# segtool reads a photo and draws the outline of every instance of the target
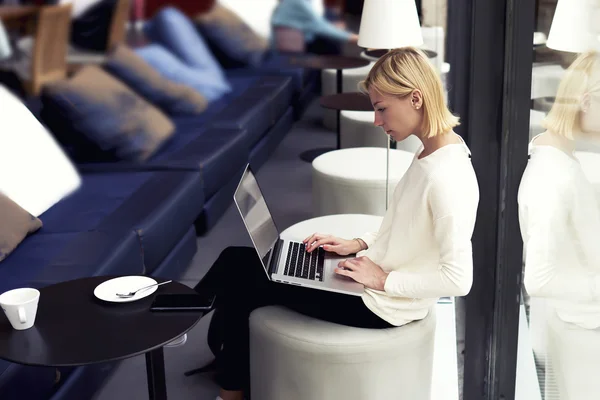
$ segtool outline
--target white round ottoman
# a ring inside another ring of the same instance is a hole
[[[427,318],[401,327],[382,330],[361,329],[342,326],[310,318],[282,307],[265,307],[252,312],[250,319],[251,393],[253,399],[268,400],[306,400],[329,399],[360,400],[382,399],[399,400],[430,400],[431,396],[436,319],[433,308]],[[367,231],[377,231],[382,221],[381,217],[365,215],[337,215],[315,218],[298,223],[281,233],[283,239],[302,239],[314,232],[324,232],[343,237],[356,237]]]
[[[374,215],[384,215],[386,211],[386,155],[387,149],[367,147],[336,150],[326,153],[313,160],[312,167],[312,182],[313,212],[315,216],[338,214],[356,213]],[[387,200],[391,199],[396,186],[412,162],[415,155],[407,151],[391,149],[389,159],[389,196]]]
[[[372,147],[378,147],[387,148],[387,144],[389,139],[382,128],[374,125],[375,112],[371,111],[366,112],[362,111],[342,111],[340,116],[341,132],[341,148]],[[403,141],[397,143],[397,149],[403,150],[414,153],[417,151],[421,144],[420,140],[413,135]]]
[[[342,71],[342,92],[357,92],[359,83],[366,78],[368,74],[375,62],[360,68],[346,69]],[[323,96],[337,93],[337,86],[336,69],[325,69],[321,71],[322,91]],[[337,129],[336,110],[324,109],[323,120],[323,125],[327,128],[333,130]]]

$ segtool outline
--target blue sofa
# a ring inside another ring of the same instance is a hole
[[[247,162],[259,170],[292,126],[302,96],[314,96],[310,85],[293,86],[304,73],[301,69],[266,76],[259,70],[227,71],[233,91],[211,105],[202,115],[193,117],[171,117],[177,129],[174,136],[150,159],[142,163],[124,162],[91,162],[76,160],[77,167],[82,175],[83,185],[77,192],[59,202],[40,217],[44,224],[42,229],[24,240],[10,256],[0,263],[0,292],[22,286],[42,287],[46,285],[87,276],[140,274],[173,279],[182,277],[196,251],[196,236],[210,229],[231,204],[233,192]],[[118,363],[113,363],[73,368],[45,368],[22,366],[0,361],[0,400],[23,399],[82,400],[92,397]],[[62,143],[60,124],[50,104],[42,96],[29,102],[30,109],[50,130],[68,152],[68,143]]]

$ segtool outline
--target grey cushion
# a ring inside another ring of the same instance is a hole
[[[26,236],[38,230],[42,225],[42,221],[30,214],[2,193],[0,193],[0,261],[6,258],[23,240]]]

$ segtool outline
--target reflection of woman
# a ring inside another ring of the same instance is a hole
[[[576,139],[591,139],[600,133],[600,58],[596,52],[581,54],[568,69],[559,88],[556,100],[544,123],[547,131],[535,137],[530,144],[530,158],[521,182],[518,196],[520,225],[525,251],[524,286],[532,300],[532,315],[536,313],[534,320],[545,319],[543,327],[534,327],[545,333],[541,338],[546,343],[541,356],[546,356],[546,383],[560,399],[591,399],[600,397],[598,375],[600,371],[600,273],[600,211],[594,188],[586,178],[574,152]],[[547,312],[535,309],[541,301],[548,306]]]
[[[469,292],[472,282],[472,264],[471,241],[479,196],[477,183],[466,144],[452,131],[459,119],[452,115],[446,106],[439,76],[424,54],[413,47],[390,51],[378,61],[368,75],[364,85],[376,110],[376,123],[398,141],[414,134],[424,142],[394,193],[392,202],[378,233],[361,239],[348,240],[318,235],[305,242],[312,252],[320,244],[327,250],[346,256],[364,250],[363,256],[346,260],[334,271],[364,285],[366,289],[363,298],[269,282],[253,248],[226,248],[196,289],[201,292],[217,293],[217,312],[222,312],[224,325],[223,351],[217,357],[220,373],[221,397],[226,400],[241,399],[249,377],[249,315],[254,309],[271,304],[283,305],[310,316],[349,326],[377,329],[403,325],[426,317],[440,296],[462,296]]]
[[[519,192],[519,204],[520,222],[525,248],[525,257],[524,285],[530,296],[546,297],[555,300],[558,314],[565,321],[589,328],[600,327],[600,246],[598,240],[600,229],[600,215],[593,187],[587,180],[578,161],[574,155],[575,140],[600,133],[600,60],[597,53],[587,53],[582,55],[570,66],[559,88],[556,101],[544,123],[546,131],[533,139],[530,146],[530,159],[522,179]]]

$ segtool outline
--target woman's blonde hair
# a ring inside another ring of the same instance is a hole
[[[379,59],[372,68],[366,79],[359,84],[359,89],[366,95],[371,88],[384,95],[403,97],[410,95],[416,89],[420,90],[423,96],[423,110],[424,114],[423,131],[426,137],[433,137],[439,134],[447,133],[460,124],[459,118],[451,113],[446,105],[442,83],[438,73],[425,54],[419,49],[412,47],[406,47],[391,50]]]
[[[570,65],[560,83],[555,101],[550,111],[542,124],[544,128],[556,134],[562,135],[568,139],[573,140],[573,132],[581,132],[580,115],[582,101],[585,94],[592,93],[600,91],[600,62],[599,54],[595,51],[590,51],[582,54]]]

